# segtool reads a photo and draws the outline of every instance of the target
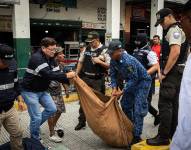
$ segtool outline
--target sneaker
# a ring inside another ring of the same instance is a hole
[[[54,135],[50,137],[49,136],[49,140],[54,141],[52,142],[58,143],[62,142],[62,139],[59,137],[55,135]]]

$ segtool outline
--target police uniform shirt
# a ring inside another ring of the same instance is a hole
[[[151,80],[150,76],[148,75],[146,70],[142,64],[135,58],[131,56],[125,52],[123,52],[119,61],[111,60],[110,69],[111,82],[111,86],[112,88],[117,87],[117,73],[120,73],[123,80],[125,80],[126,83],[125,84],[124,91],[131,91],[135,90],[139,81],[148,80],[146,81]]]
[[[16,61],[13,59],[10,64],[8,68],[0,70],[0,114],[2,110],[7,110],[13,106],[14,101],[20,93],[20,90],[18,81],[17,72],[17,68]]]
[[[103,61],[108,64],[110,64],[110,61],[111,59],[108,53],[107,54],[107,49],[104,49],[100,55],[97,57],[99,58]],[[85,49],[80,55],[79,62],[83,63],[83,62],[85,58]],[[100,42],[100,46],[99,44],[98,48],[95,49],[91,48],[91,51],[96,51],[97,49],[102,47],[103,46]]]
[[[178,26],[177,25],[172,27],[171,27],[167,33],[166,37],[165,37],[168,42],[169,42],[169,46],[174,45],[174,44],[177,45],[181,46],[181,44],[185,42],[186,38],[185,34],[182,29]]]

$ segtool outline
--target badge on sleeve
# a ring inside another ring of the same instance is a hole
[[[174,38],[177,39],[180,37],[180,33],[178,32],[174,32],[173,35]]]

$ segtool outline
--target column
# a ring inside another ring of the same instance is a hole
[[[106,28],[106,46],[110,40],[114,40],[118,39],[119,41],[120,35],[120,0],[107,0],[107,11]]]
[[[19,77],[22,77],[25,71],[25,69],[28,63],[28,59],[30,54],[30,26],[29,7],[29,0],[20,0],[20,3],[18,4],[14,4],[12,19],[13,25],[12,23],[13,31],[14,47],[16,50],[16,57],[18,68],[18,73]]]
[[[162,27],[160,25],[157,27],[154,26],[156,22],[157,18],[156,20],[156,14],[160,9],[164,8],[164,0],[151,0],[151,17],[150,32],[150,36],[151,40],[152,38],[155,34],[160,36],[161,40],[162,39],[163,31]]]

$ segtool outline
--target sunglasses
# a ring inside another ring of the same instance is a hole
[[[55,48],[49,48],[47,47],[45,48],[51,51],[55,51]]]

